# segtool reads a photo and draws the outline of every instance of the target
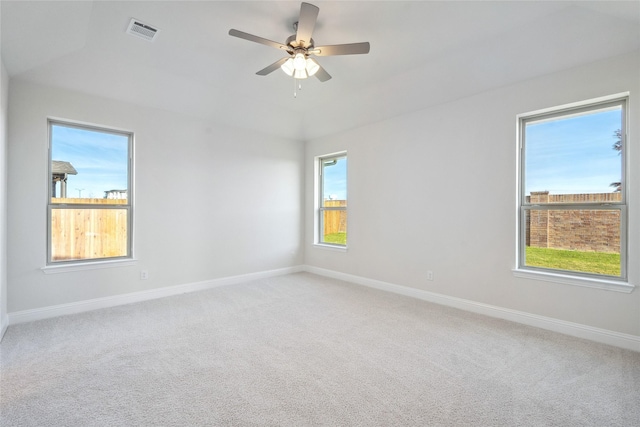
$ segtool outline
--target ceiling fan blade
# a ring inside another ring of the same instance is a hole
[[[331,76],[322,66],[318,65],[319,67],[318,71],[315,73],[315,77],[316,77],[322,82],[324,82],[332,78]]]
[[[284,50],[289,50],[290,48],[280,43],[273,41],[260,37],[234,29],[229,30],[229,35],[250,41],[262,44]]]
[[[308,47],[311,43],[311,39],[319,11],[318,7],[308,3],[303,2],[301,5],[300,14],[297,26],[296,42],[303,47]]]
[[[286,57],[277,61],[261,70],[256,73],[258,75],[265,76],[278,69],[283,63],[287,61],[288,57]]]
[[[370,46],[369,42],[363,42],[361,43],[356,43],[335,45],[321,46],[315,48],[308,52],[318,56],[350,55],[355,54],[367,54],[370,50]]]

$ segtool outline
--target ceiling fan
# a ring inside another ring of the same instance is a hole
[[[317,6],[302,2],[298,21],[294,25],[295,34],[288,37],[283,44],[234,29],[229,30],[229,35],[273,47],[285,51],[288,55],[259,71],[255,74],[263,76],[267,75],[280,68],[288,75],[298,79],[304,79],[314,75],[322,82],[331,79],[331,75],[314,60],[309,56],[326,56],[360,54],[369,54],[370,46],[368,42],[321,46],[315,46],[312,34],[316,23],[319,10]]]

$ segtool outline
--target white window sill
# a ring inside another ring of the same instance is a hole
[[[62,264],[45,266],[41,268],[44,274],[53,274],[100,269],[121,267],[126,266],[135,265],[138,261],[135,259],[121,259],[117,260],[110,260],[90,262]]]
[[[314,243],[314,248],[316,248],[333,251],[342,252],[347,252],[347,247],[345,246],[332,245],[319,243]]]
[[[625,282],[607,279],[591,278],[575,276],[565,274],[537,271],[518,269],[512,269],[513,273],[515,277],[546,281],[571,285],[593,288],[619,292],[630,293],[635,289],[635,285]]]

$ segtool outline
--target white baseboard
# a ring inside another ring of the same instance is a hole
[[[7,329],[9,325],[9,319],[8,315],[4,314],[0,320],[0,342],[1,342]]]
[[[89,311],[150,300],[229,285],[237,284],[265,278],[279,276],[304,271],[304,266],[292,267],[234,276],[154,289],[107,297],[93,299],[52,306],[9,313],[7,322],[4,327],[11,325]]]
[[[495,306],[408,287],[320,268],[306,265],[303,270],[311,273],[346,281],[352,283],[415,298],[438,304],[515,322],[572,336],[586,339],[627,349],[640,352],[640,337],[561,320]]]

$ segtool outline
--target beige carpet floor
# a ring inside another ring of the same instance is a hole
[[[629,351],[378,291],[306,273],[300,273],[119,307],[11,326],[0,346],[0,426],[186,426],[191,425],[250,426],[640,426],[640,353]]]

